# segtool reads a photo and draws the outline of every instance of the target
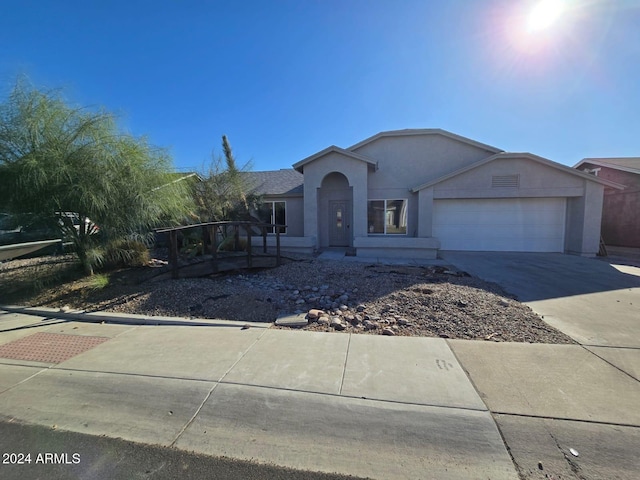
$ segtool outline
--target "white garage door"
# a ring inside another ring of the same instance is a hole
[[[512,198],[510,199],[476,199],[434,200],[433,236],[439,239],[443,250],[508,251],[546,252],[564,252],[565,217],[566,203],[565,198]]]

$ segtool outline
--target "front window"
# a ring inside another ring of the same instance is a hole
[[[266,223],[281,225],[286,225],[286,201],[270,201],[264,203],[261,212],[261,220]],[[286,228],[284,227],[271,227],[267,228],[267,233],[275,233],[277,228],[279,232],[283,234],[286,233]]]
[[[368,232],[371,234],[407,234],[407,199],[399,200],[372,200],[368,202]]]

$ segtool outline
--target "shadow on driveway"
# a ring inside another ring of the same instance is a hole
[[[519,301],[527,302],[618,290],[640,288],[640,268],[637,269],[638,275],[624,273],[605,261],[557,253],[486,252],[450,252],[440,252],[444,260],[473,275],[500,285],[507,291],[517,296]],[[626,270],[634,271],[634,267]]]

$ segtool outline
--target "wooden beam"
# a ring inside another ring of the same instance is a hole
[[[169,233],[170,242],[169,257],[169,261],[171,268],[172,274],[172,278],[176,279],[179,277],[178,264],[178,255],[177,236],[178,230],[171,230]]]
[[[267,252],[267,232],[266,227],[262,226],[261,228],[261,232],[263,241],[263,253],[266,254]]]
[[[238,223],[233,225],[234,229],[234,251],[239,251],[240,249],[240,244],[239,227]]]
[[[250,225],[246,225],[247,237],[247,264],[248,268],[252,268],[252,246],[251,227]]]
[[[217,273],[218,271],[217,245],[217,234],[218,226],[209,226],[209,230],[211,241],[212,266],[213,273]]]

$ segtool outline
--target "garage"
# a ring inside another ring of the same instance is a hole
[[[566,198],[492,198],[490,199],[442,199],[434,200],[433,222],[433,236],[440,240],[442,250],[506,251],[539,252],[564,252]]]

